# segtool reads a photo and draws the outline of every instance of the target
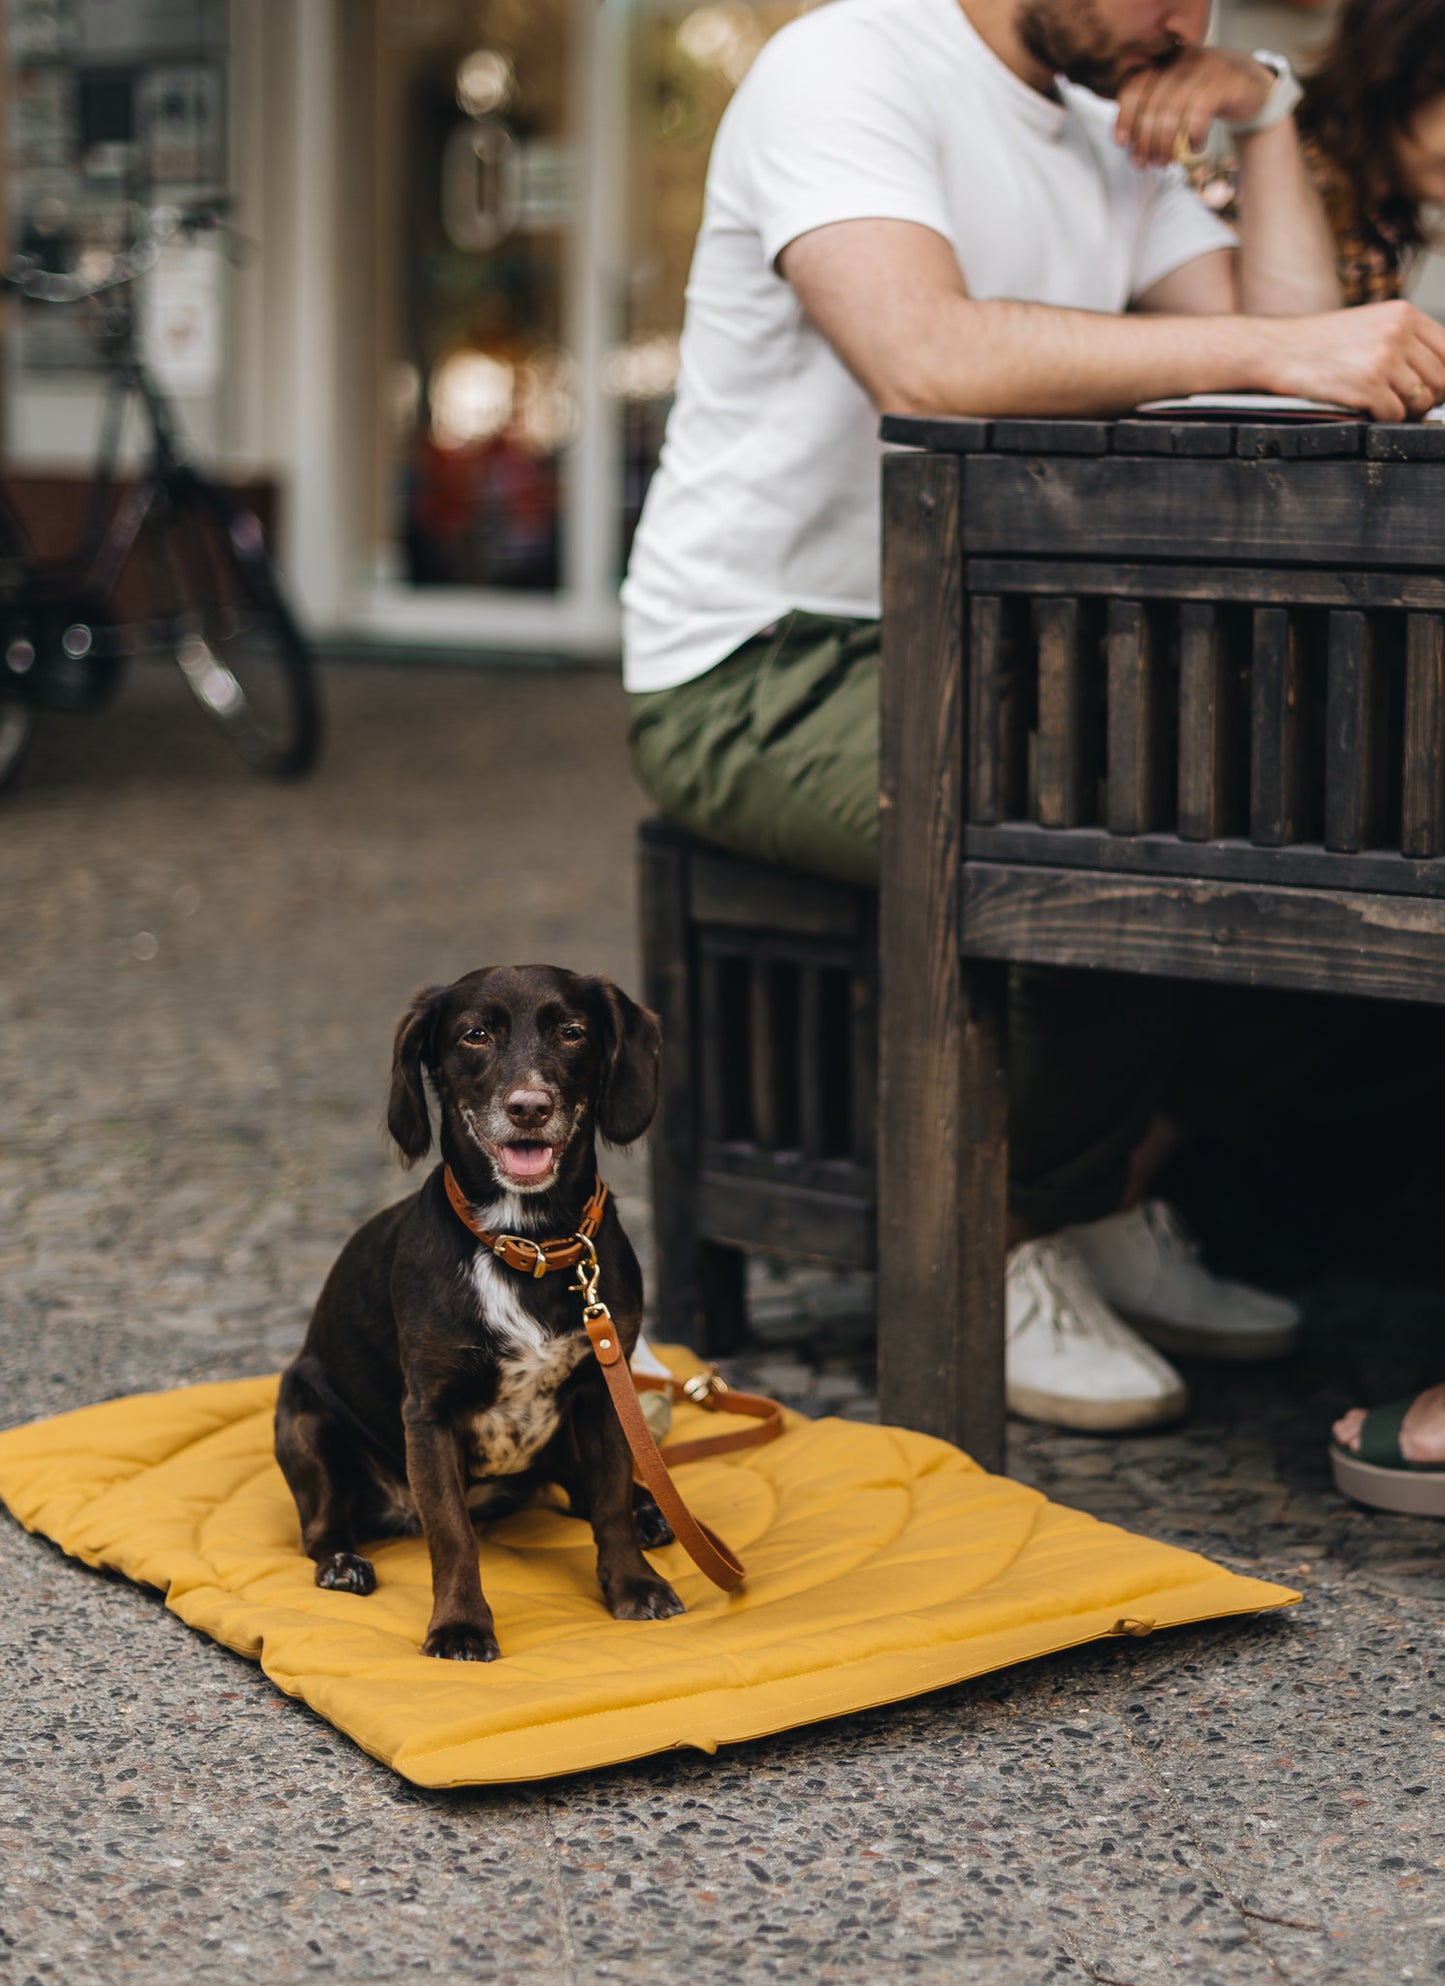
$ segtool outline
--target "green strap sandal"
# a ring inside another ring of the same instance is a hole
[[[1342,1494],[1370,1507],[1402,1514],[1445,1518],[1445,1464],[1412,1463],[1403,1457],[1400,1447],[1401,1426],[1413,1399],[1405,1399],[1368,1411],[1361,1430],[1359,1451],[1353,1453],[1331,1440],[1330,1461],[1336,1487]]]

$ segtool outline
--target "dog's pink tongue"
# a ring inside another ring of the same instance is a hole
[[[553,1154],[550,1146],[543,1144],[508,1144],[502,1148],[507,1169],[514,1176],[524,1178],[537,1177],[548,1171],[552,1163]]]

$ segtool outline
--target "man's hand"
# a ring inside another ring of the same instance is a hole
[[[1221,118],[1232,124],[1247,123],[1260,111],[1276,80],[1273,70],[1237,51],[1210,47],[1184,49],[1163,65],[1151,65],[1134,72],[1120,89],[1115,141],[1129,148],[1134,164],[1142,168],[1171,164],[1180,148],[1196,153],[1204,148],[1213,121]]]
[[[1376,420],[1391,422],[1417,419],[1445,399],[1445,329],[1406,301],[1392,301],[1316,316],[1274,319],[1257,324],[1275,350],[1267,368],[1266,390],[1329,401],[1366,410]]]

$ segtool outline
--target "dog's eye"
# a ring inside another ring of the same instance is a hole
[[[461,1045],[476,1046],[485,1045],[490,1039],[488,1032],[480,1026],[474,1026],[464,1031],[460,1038]]]
[[[579,1042],[586,1038],[585,1030],[581,1025],[568,1023],[560,1026],[558,1032],[562,1040],[571,1043]]]

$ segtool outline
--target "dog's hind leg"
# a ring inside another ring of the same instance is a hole
[[[633,1521],[639,1543],[644,1550],[660,1549],[675,1542],[674,1534],[651,1492],[645,1485],[634,1481],[632,1488]],[[569,1505],[567,1514],[582,1521],[592,1522],[592,1509],[589,1496],[580,1476],[575,1470],[564,1475],[559,1471],[557,1478],[567,1495]]]
[[[375,1590],[376,1578],[371,1561],[355,1552],[355,1511],[369,1485],[352,1433],[306,1381],[303,1363],[299,1361],[283,1375],[276,1408],[275,1443],[276,1458],[294,1497],[301,1523],[302,1548],[316,1563],[316,1585],[366,1596]]]
[[[564,1491],[568,1500],[568,1515],[588,1523],[593,1522],[593,1505],[575,1421],[570,1417],[543,1459],[538,1474],[557,1483]],[[638,1542],[643,1550],[661,1549],[675,1542],[673,1531],[650,1490],[642,1483],[634,1480],[631,1487],[633,1522]]]
[[[634,1525],[639,1543],[644,1550],[659,1549],[676,1542],[670,1525],[649,1489],[645,1485],[634,1482],[632,1496]]]

